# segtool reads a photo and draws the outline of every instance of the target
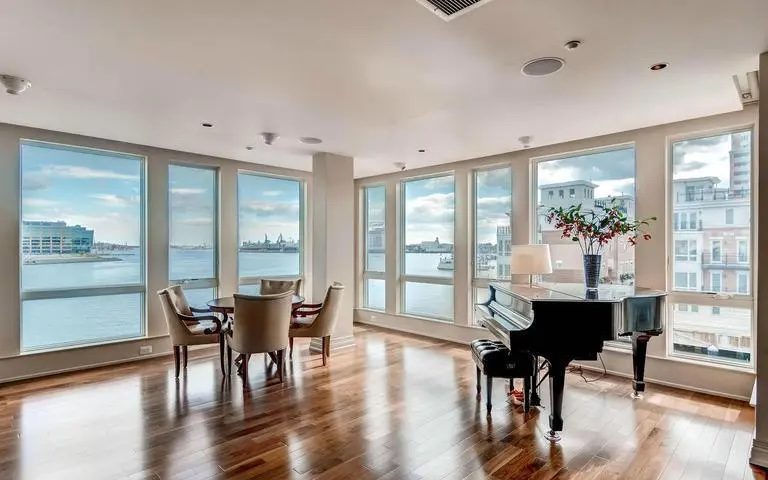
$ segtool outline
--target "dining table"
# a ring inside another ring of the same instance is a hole
[[[220,366],[222,373],[226,375],[226,371],[224,365],[224,358],[225,338],[226,330],[223,324],[234,321],[235,305],[235,300],[233,296],[211,299],[207,304],[208,308],[213,312],[222,314],[225,319],[219,332],[220,352]],[[304,305],[305,299],[302,295],[294,294],[292,297],[292,312]],[[239,354],[236,360],[238,367],[238,372],[242,372],[242,361],[245,355]],[[277,363],[276,353],[272,352],[269,354],[273,362]],[[258,295],[258,289],[255,295]]]

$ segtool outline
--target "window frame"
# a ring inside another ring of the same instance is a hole
[[[399,195],[398,216],[399,235],[398,242],[398,260],[399,264],[398,281],[398,286],[400,297],[398,308],[398,313],[408,316],[445,323],[455,323],[456,314],[455,295],[455,268],[451,277],[430,276],[406,274],[406,183],[414,181],[427,180],[432,178],[451,177],[453,182],[454,202],[454,210],[452,228],[454,234],[452,240],[454,247],[454,266],[457,253],[455,240],[456,224],[456,174],[455,170],[450,170],[431,174],[403,178],[398,180]],[[406,283],[415,283],[439,285],[451,285],[452,291],[453,315],[449,317],[411,313],[406,310]]]
[[[751,123],[701,132],[668,136],[666,142],[667,161],[666,166],[666,180],[667,202],[665,231],[670,233],[667,236],[667,297],[666,354],[668,358],[687,361],[706,366],[720,366],[754,373],[755,366],[756,310],[756,296],[754,290],[748,294],[737,294],[694,291],[682,291],[674,289],[674,240],[673,217],[675,204],[674,191],[674,146],[678,142],[709,138],[724,135],[730,135],[750,131],[749,194],[750,217],[753,218],[756,210],[755,197],[756,168],[755,167],[756,140],[755,123]],[[674,305],[680,303],[695,304],[712,308],[712,314],[722,307],[742,308],[751,310],[751,339],[752,350],[749,363],[720,358],[708,357],[674,350],[674,322],[673,311]],[[742,265],[750,264],[749,285],[753,287],[756,273],[755,255],[749,255],[748,262]],[[751,227],[748,242],[748,252],[753,252],[757,228]],[[721,237],[711,237],[709,241],[711,247],[711,240]],[[724,253],[721,242],[721,258]]]
[[[168,165],[168,182],[167,195],[168,219],[168,278],[169,284],[177,284],[182,286],[185,290],[204,289],[213,289],[214,293],[214,297],[218,296],[218,292],[220,287],[220,215],[220,168],[215,166],[210,166],[180,161],[171,161]],[[194,279],[175,279],[171,277],[171,260],[170,258],[171,244],[170,238],[173,215],[171,209],[171,197],[170,174],[172,167],[178,167],[212,171],[214,174],[214,186],[213,190],[214,204],[214,216],[213,220],[215,244],[214,247],[214,277],[210,278]]]
[[[362,303],[361,308],[374,311],[385,312],[387,304],[386,287],[386,257],[387,253],[386,244],[386,240],[388,227],[386,222],[387,210],[387,183],[376,183],[368,185],[361,186],[363,231],[362,232],[363,238],[361,243],[363,247],[362,270]],[[368,203],[368,191],[373,188],[382,188],[384,192],[384,235],[385,239],[384,250],[385,260],[384,269],[381,271],[368,270]],[[385,282],[385,290],[384,305],[382,309],[371,307],[369,303],[368,292],[368,284],[369,280],[379,280]]]
[[[306,217],[307,205],[307,182],[304,178],[263,172],[258,170],[238,169],[236,173],[235,202],[237,222],[237,230],[235,250],[236,254],[236,284],[238,288],[242,286],[251,285],[260,285],[261,279],[288,280],[302,279],[302,284],[306,282],[305,262],[306,254],[306,240],[307,236],[306,232],[307,226]],[[240,211],[240,174],[276,179],[294,181],[299,183],[299,273],[295,275],[284,275],[250,276],[244,277],[240,275],[240,261],[241,231],[240,226],[241,222]]]
[[[478,277],[476,268],[478,239],[477,230],[477,204],[478,198],[477,179],[478,173],[496,170],[506,169],[509,170],[510,180],[510,208],[514,210],[514,172],[511,164],[507,162],[475,168],[469,171],[470,186],[469,191],[471,202],[471,214],[469,218],[471,222],[469,239],[471,254],[469,265],[471,298],[470,327],[479,326],[475,320],[475,310],[474,305],[478,303],[477,293],[477,289],[488,289],[491,282],[504,280],[498,278],[498,254],[497,257],[496,278],[490,278]],[[509,219],[509,227],[512,228],[512,217],[510,214]],[[553,190],[548,193],[552,194]]]
[[[19,169],[18,178],[18,228],[19,252],[23,243],[23,167],[23,158],[22,149],[23,145],[37,145],[49,148],[91,152],[108,156],[133,157],[139,162],[139,235],[140,241],[139,252],[139,283],[85,287],[70,287],[47,289],[23,289],[23,255],[19,255],[18,271],[19,293],[19,329],[17,341],[20,355],[74,349],[146,338],[148,333],[147,293],[147,250],[148,238],[147,227],[148,159],[145,155],[101,148],[90,147],[30,138],[20,138],[18,146]],[[23,339],[24,310],[23,305],[25,301],[122,295],[123,294],[140,294],[140,300],[140,334],[136,336],[106,338],[95,341],[72,341],[25,349]]]

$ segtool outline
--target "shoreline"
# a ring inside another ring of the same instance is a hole
[[[64,256],[39,256],[27,258],[23,262],[24,265],[35,265],[58,264],[83,263],[114,262],[119,261],[124,261],[120,258],[95,255],[85,256],[74,256],[70,257]]]

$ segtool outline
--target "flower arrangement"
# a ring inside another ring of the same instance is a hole
[[[634,247],[640,239],[651,240],[651,235],[644,229],[657,217],[652,217],[636,220],[630,220],[613,199],[608,206],[597,204],[593,210],[582,210],[582,204],[565,207],[549,208],[545,217],[548,223],[554,223],[554,227],[562,230],[562,238],[570,238],[573,242],[578,242],[584,255],[599,255],[605,245],[616,236],[628,235],[627,242]]]

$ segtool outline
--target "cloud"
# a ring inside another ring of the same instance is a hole
[[[421,187],[426,190],[432,190],[443,189],[447,187],[453,188],[454,184],[454,178],[451,174],[450,176],[444,176],[431,178],[419,181]]]
[[[284,192],[277,190],[269,190],[265,191],[262,191],[261,194],[263,196],[270,197],[279,196]]]
[[[199,226],[209,225],[213,223],[213,219],[210,217],[195,217],[191,218],[188,218],[180,220],[180,224],[181,223],[186,225]]]
[[[60,202],[52,200],[42,198],[30,197],[25,197],[23,200],[23,207],[42,208],[47,208],[59,206]]]
[[[432,240],[436,237],[440,237],[441,241],[452,243],[454,219],[454,193],[434,193],[409,199],[406,203],[406,243],[411,244],[426,240]]]
[[[598,183],[604,180],[614,180],[635,177],[635,170],[634,149],[630,148],[576,156],[554,160],[538,162],[538,170],[539,184],[543,185],[573,180],[586,180]]]
[[[296,202],[272,202],[255,200],[242,204],[240,208],[240,212],[247,215],[254,215],[263,218],[279,218],[283,219],[290,217],[298,216],[299,210],[299,204]]]
[[[130,196],[123,196],[112,194],[93,194],[88,197],[98,200],[107,205],[114,207],[120,207],[120,208],[139,203],[139,198]]]
[[[482,171],[478,173],[477,177],[478,187],[481,188],[498,188],[509,189],[511,185],[511,172],[507,167],[502,169]]]
[[[192,188],[174,187],[170,189],[170,194],[178,196],[186,196],[199,195],[205,193],[207,189],[197,188]]]
[[[136,175],[125,174],[109,170],[103,170],[80,166],[70,165],[48,165],[43,168],[42,172],[48,175],[61,177],[81,179],[103,179],[126,180],[136,180],[140,177]]]
[[[24,173],[23,175],[22,190],[26,192],[33,191],[37,191],[44,190],[50,187],[51,183],[50,179],[48,176],[38,173]]]

